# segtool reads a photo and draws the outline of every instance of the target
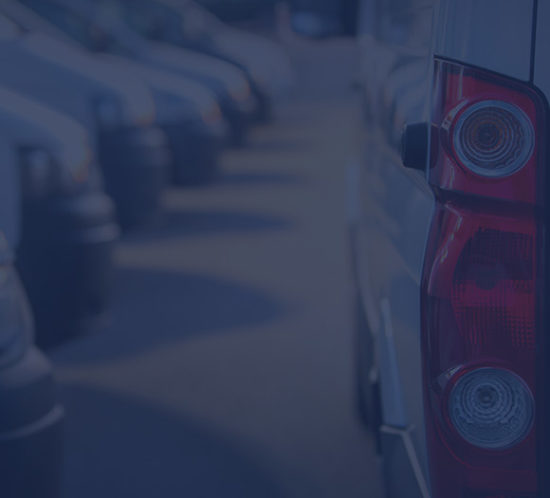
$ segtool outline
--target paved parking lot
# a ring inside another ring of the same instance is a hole
[[[172,190],[165,196],[165,215],[147,228],[125,236],[117,253],[118,270],[111,313],[94,333],[55,352],[54,358],[68,413],[65,498],[240,497],[277,497],[378,498],[379,494],[378,471],[371,441],[357,424],[352,409],[352,317],[345,227],[346,171],[354,138],[354,101],[349,90],[352,56],[345,43],[336,42],[315,48],[298,43],[294,49],[298,73],[298,91],[281,105],[275,123],[255,130],[246,149],[230,151],[224,159],[224,176],[216,186],[190,190]]]

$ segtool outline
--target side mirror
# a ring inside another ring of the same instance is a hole
[[[356,32],[359,8],[359,0],[289,0],[290,16],[290,24],[293,31],[299,35],[310,38],[326,38],[336,36],[355,36]]]
[[[402,150],[401,152],[403,165],[408,168],[425,171],[428,158],[429,132],[429,124],[424,122],[422,123],[409,124],[405,126],[402,137]]]

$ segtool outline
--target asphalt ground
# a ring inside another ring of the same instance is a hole
[[[248,148],[228,151],[223,160],[223,178],[214,186],[169,191],[164,199],[165,213],[154,224],[124,237],[116,253],[117,271],[111,313],[92,333],[58,350],[53,356],[68,416],[64,498],[249,497],[379,498],[379,469],[372,442],[356,419],[353,402],[353,314],[346,226],[346,171],[354,152],[356,103],[350,88],[354,68],[353,48],[345,41],[309,43],[290,40],[296,71],[296,89],[278,104],[275,122],[253,130]]]

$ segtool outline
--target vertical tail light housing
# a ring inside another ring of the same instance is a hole
[[[429,181],[436,195],[437,204],[426,254],[422,286],[422,314],[426,424],[433,498],[531,498],[539,495],[537,442],[541,429],[540,350],[543,330],[542,297],[544,293],[543,249],[546,125],[546,102],[528,85],[477,69],[443,60],[436,60],[432,113]]]

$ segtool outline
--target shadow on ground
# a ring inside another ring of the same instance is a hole
[[[298,154],[303,153],[307,153],[310,147],[315,145],[307,141],[304,137],[292,139],[288,137],[282,138],[268,138],[264,137],[260,140],[257,140],[249,144],[248,149],[253,152],[259,152],[279,155],[280,154],[286,154],[294,152]]]
[[[294,185],[305,186],[306,180],[304,177],[296,175],[291,175],[280,173],[261,173],[242,172],[238,173],[225,173],[221,178],[219,182],[221,185],[238,186],[266,186],[270,185],[275,186],[281,186]]]
[[[55,359],[60,364],[110,361],[153,349],[171,342],[180,342],[210,333],[224,333],[234,328],[261,324],[280,318],[287,310],[285,305],[266,293],[252,287],[221,278],[210,277],[194,274],[131,268],[117,269],[116,288],[112,308],[117,311],[111,316],[108,324],[99,331],[70,343],[56,351]]]
[[[258,455],[252,454],[237,443],[180,413],[174,413],[135,399],[116,394],[80,386],[69,385],[62,388],[62,397],[68,414],[66,430],[67,452],[63,498],[152,498],[156,497],[215,498],[275,498],[282,495],[276,482],[258,463]]]
[[[232,232],[236,234],[250,232],[256,232],[274,230],[284,230],[291,227],[291,223],[285,219],[274,216],[225,211],[202,211],[180,208],[168,207],[156,224],[149,227],[147,231],[128,235],[124,238],[127,242],[154,241],[160,245],[166,238],[214,235]]]

